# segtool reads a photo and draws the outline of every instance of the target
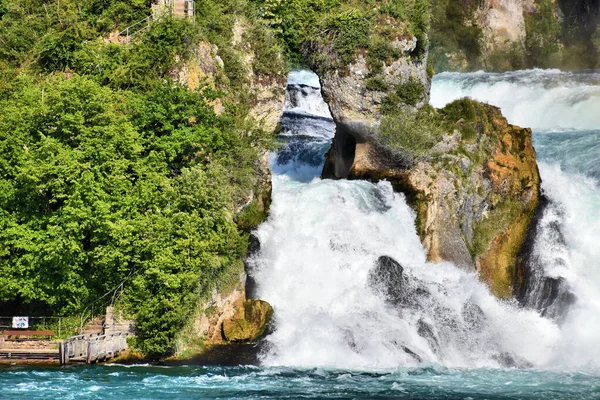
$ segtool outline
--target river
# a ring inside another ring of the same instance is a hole
[[[250,264],[258,296],[270,302],[276,311],[275,329],[267,338],[260,357],[261,367],[218,367],[98,366],[39,369],[30,367],[14,367],[0,371],[0,398],[109,398],[150,399],[187,398],[276,398],[535,399],[600,399],[600,162],[600,73],[571,73],[549,70],[533,70],[504,73],[441,74],[434,77],[430,101],[437,108],[465,95],[500,107],[510,123],[532,127],[544,192],[549,201],[534,244],[536,259],[535,281],[523,304],[495,299],[473,273],[466,272],[449,263],[429,264],[414,227],[415,216],[402,194],[394,193],[389,183],[321,180],[319,176],[335,128],[320,95],[317,78],[306,70],[291,73],[281,136],[285,144],[272,158],[273,200],[269,219],[256,230],[262,246]],[[371,272],[380,256],[392,257],[403,265],[408,297],[400,308],[385,300]],[[573,301],[564,304],[545,302],[542,282],[561,281],[556,290],[571,294]]]

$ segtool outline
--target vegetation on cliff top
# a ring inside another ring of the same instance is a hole
[[[218,286],[230,285],[238,279],[247,245],[247,235],[233,222],[237,208],[250,194],[256,160],[274,140],[249,118],[248,82],[241,64],[243,55],[230,44],[233,11],[221,15],[199,14],[198,23],[166,18],[153,24],[146,33],[128,45],[106,43],[102,37],[150,14],[149,1],[94,0],[49,2],[34,0],[11,2],[0,0],[0,146],[3,155],[0,166],[0,309],[31,315],[79,315],[86,306],[124,281],[125,290],[118,303],[137,322],[137,346],[150,357],[172,353],[176,335],[199,298]],[[171,74],[190,57],[199,41],[216,42],[223,32],[230,32],[218,40],[225,67],[218,82],[191,90],[171,78]],[[249,40],[265,43],[265,31],[258,27],[251,28]],[[217,9],[225,4],[202,1],[202,7]],[[269,53],[257,55],[258,62],[266,63]],[[223,113],[215,114],[216,101],[223,105]]]
[[[284,45],[287,56],[292,64],[302,64],[306,61],[320,70],[342,68],[354,60],[358,53],[363,52],[368,54],[370,64],[377,64],[391,57],[395,59],[401,55],[389,44],[397,39],[417,37],[417,46],[410,56],[421,59],[424,55],[428,44],[427,33],[429,26],[429,0],[389,0],[381,1],[369,0],[365,1],[319,0],[255,0],[259,15],[277,34]],[[306,52],[306,47],[319,47],[319,52]],[[311,60],[305,60],[303,54],[310,54]]]

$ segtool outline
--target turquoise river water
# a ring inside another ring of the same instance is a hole
[[[577,74],[548,70],[535,70],[498,74],[440,74],[434,78],[430,102],[438,108],[464,95],[499,106],[512,124],[532,127],[545,194],[551,205],[544,214],[535,243],[537,281],[561,282],[555,289],[571,301],[547,303],[547,296],[533,285],[527,302],[498,302],[472,273],[461,271],[450,263],[429,264],[414,228],[414,216],[403,196],[392,192],[389,183],[323,181],[318,178],[334,129],[327,108],[320,96],[317,77],[305,71],[291,73],[289,82],[296,90],[287,94],[283,138],[289,144],[272,157],[274,176],[273,204],[269,219],[256,231],[262,248],[251,264],[258,295],[273,305],[276,316],[274,331],[266,338],[259,356],[260,366],[225,367],[133,365],[105,365],[52,367],[0,366],[0,399],[332,399],[600,399],[600,127],[600,74],[592,72]],[[409,283],[415,287],[414,298],[400,309],[392,307],[369,284],[369,270],[380,255],[389,255],[401,263]]]

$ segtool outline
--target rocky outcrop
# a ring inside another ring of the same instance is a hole
[[[233,28],[232,47],[240,58],[243,75],[240,79],[248,86],[244,88],[244,101],[249,100],[249,116],[255,119],[263,129],[271,132],[275,130],[282,115],[285,92],[286,77],[283,70],[277,68],[267,75],[261,73],[254,70],[255,58],[253,46],[255,45],[248,35],[249,23],[241,17],[235,23]],[[219,49],[216,45],[206,42],[199,42],[195,47],[192,54],[185,63],[177,66],[171,73],[172,77],[192,89],[198,88],[203,84],[207,84],[213,88],[230,92],[230,83],[224,71],[225,66],[223,60],[219,54]],[[221,101],[217,100],[215,104],[215,112],[220,113],[224,110]],[[227,100],[234,102],[240,102],[237,98],[229,96]]]
[[[463,99],[449,105],[439,112],[449,125],[448,132],[432,151],[418,162],[408,167],[400,165],[390,153],[390,149],[383,148],[372,138],[360,143],[352,144],[344,133],[341,138],[345,146],[340,145],[338,134],[328,156],[323,175],[327,178],[367,179],[375,181],[385,179],[391,181],[395,190],[405,192],[417,215],[417,229],[431,261],[450,261],[463,268],[479,271],[482,280],[488,283],[493,293],[500,297],[511,297],[515,273],[517,255],[525,240],[528,227],[538,205],[540,180],[530,130],[508,124],[498,108]],[[342,172],[340,165],[346,167]]]
[[[380,124],[391,116],[400,119],[427,103],[429,88],[429,79],[426,66],[427,53],[421,58],[413,56],[418,40],[409,36],[391,17],[377,19],[375,30],[385,27],[396,38],[396,55],[374,61],[373,46],[358,51],[349,62],[342,64],[315,55],[331,53],[335,45],[319,39],[306,46],[306,57],[320,76],[322,91],[336,125],[336,134],[327,156],[322,177],[377,180],[388,179],[396,190],[404,192],[416,210],[418,231],[431,261],[451,261],[462,268],[479,271],[481,277],[497,296],[511,297],[518,253],[524,242],[529,225],[538,204],[540,180],[530,130],[510,125],[497,108],[467,100],[462,100],[449,105],[438,114],[425,111],[424,118],[442,120],[447,132],[424,154],[409,162],[381,140]],[[505,35],[500,41],[521,40],[522,28],[517,1],[486,1],[487,10],[484,19],[494,27],[491,31]],[[414,135],[420,136],[419,119],[413,119]],[[395,127],[406,126],[402,120]],[[406,133],[398,131],[390,134],[401,135]],[[394,116],[402,109],[401,116]]]
[[[223,101],[229,101],[233,103],[245,103],[242,108],[248,107],[248,117],[257,123],[259,128],[269,132],[274,132],[282,115],[285,96],[286,76],[282,68],[275,68],[267,74],[256,71],[256,58],[254,48],[261,45],[249,34],[250,24],[246,19],[240,17],[234,22],[231,46],[240,63],[242,73],[237,84],[243,84],[243,88],[231,91],[231,83],[224,72],[225,65],[217,46],[206,42],[199,42],[187,62],[177,67],[171,74],[182,84],[194,89],[206,84],[227,94],[224,99],[216,99],[213,105],[216,113],[224,112]],[[271,194],[271,172],[269,164],[269,154],[267,150],[257,161],[254,176],[254,188],[237,207],[238,212],[245,208],[249,223],[242,218],[242,229],[249,229],[258,220],[266,218],[270,204]],[[283,65],[282,55],[278,54],[279,60],[273,60],[274,65]]]
[[[232,318],[225,321],[222,326],[224,339],[230,342],[250,342],[255,341],[261,337],[265,332],[272,318],[273,310],[269,303],[261,300],[248,300],[244,302],[243,309],[240,309],[237,315]]]
[[[268,132],[274,132],[282,115],[287,77],[283,68],[274,68],[267,73],[257,70],[256,48],[261,46],[252,30],[252,24],[241,16],[234,22],[230,46],[226,57],[221,58],[218,46],[205,42],[198,43],[190,58],[171,72],[172,77],[192,89],[207,85],[224,93],[224,98],[213,101],[214,111],[218,114],[224,112],[224,103],[236,104],[240,110],[247,110],[245,115],[248,123],[248,135],[252,135],[258,129]],[[231,278],[228,284],[214,289],[209,299],[204,298],[198,305],[195,314],[180,336],[177,354],[205,354],[208,348],[218,346],[225,347],[233,342],[250,342],[256,340],[264,333],[273,313],[271,306],[262,300],[247,299],[246,294],[247,275],[240,261],[239,278]],[[263,155],[256,160],[251,189],[235,207],[235,220],[240,230],[249,231],[266,219],[271,201],[271,175],[269,152],[265,149]],[[223,58],[234,61],[240,70],[235,82],[230,81],[225,71],[226,66]],[[254,247],[259,246],[258,241],[250,241],[248,256],[252,254]],[[277,53],[278,60],[272,60],[273,65],[283,66],[282,55]]]
[[[199,306],[197,314],[189,328],[189,332],[185,332],[178,350],[179,355],[189,349],[195,353],[201,353],[211,346],[228,344],[234,342],[251,342],[257,340],[265,333],[273,315],[273,310],[267,301],[252,299],[247,299],[244,284],[247,275],[243,273],[240,277],[240,283],[230,292],[214,290],[210,299]],[[197,346],[200,341],[202,346]]]
[[[330,67],[330,61],[323,57],[322,54],[331,54],[330,43],[316,42],[308,42],[305,51],[305,56],[313,70],[317,71],[320,78],[323,97],[336,124],[337,146],[346,146],[346,140],[341,137],[350,136],[346,139],[351,142],[355,141],[360,143],[366,140],[377,126],[385,107],[394,107],[400,104],[409,104],[415,108],[427,103],[430,84],[430,78],[427,72],[427,52],[419,56],[411,56],[417,49],[419,43],[417,38],[405,32],[405,25],[398,24],[392,17],[377,20],[375,30],[388,30],[395,39],[391,41],[388,58],[384,60],[373,60],[377,57],[370,53],[377,51],[371,47],[357,52],[351,62],[335,67]],[[410,87],[410,98],[401,97]]]
[[[599,34],[600,9],[596,0],[569,1],[565,0],[490,0],[457,2],[446,0],[436,0],[433,5],[432,42],[432,63],[436,71],[475,71],[483,69],[490,71],[502,71],[532,68],[557,68],[570,70],[581,69],[594,69],[598,67],[600,49]]]

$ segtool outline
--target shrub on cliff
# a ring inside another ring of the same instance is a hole
[[[409,56],[420,60],[427,50],[427,32],[429,28],[430,8],[429,0],[390,0],[382,2],[374,0],[341,2],[337,0],[253,0],[252,3],[261,19],[276,32],[283,44],[289,60],[292,64],[301,64],[305,61],[301,51],[307,47],[319,47],[319,52],[309,52],[317,57],[309,62],[321,69],[341,68],[353,61],[359,52],[368,52],[381,50],[380,44],[390,42],[402,36],[406,37],[417,36],[417,46]],[[394,29],[386,29],[392,25]]]
[[[410,166],[423,159],[427,158],[436,144],[440,141],[442,137],[447,131],[447,124],[440,118],[435,110],[429,106],[424,106],[416,112],[409,108],[404,107],[398,108],[385,114],[376,133],[376,139],[380,146],[390,151],[395,158],[404,166]]]
[[[540,67],[548,67],[560,65],[560,55],[559,36],[562,30],[557,8],[552,0],[539,0],[536,12],[525,15],[525,25],[526,33],[525,46],[530,65]]]
[[[475,12],[479,3],[475,1],[464,1],[460,2],[449,0],[434,0],[432,4],[431,50],[430,54],[436,71],[441,72],[453,69],[447,54],[452,53],[460,54],[469,65],[469,69],[475,69],[479,67],[479,59],[482,53],[482,45],[483,31],[477,23]]]

